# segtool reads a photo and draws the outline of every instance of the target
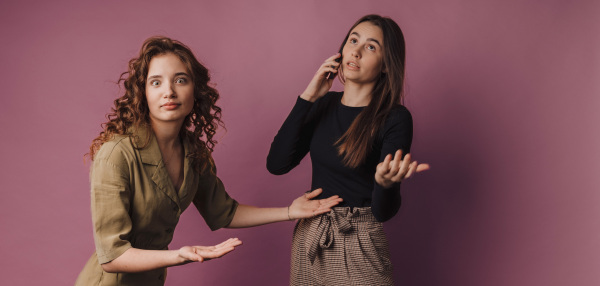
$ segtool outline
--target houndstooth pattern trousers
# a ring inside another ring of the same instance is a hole
[[[312,218],[299,220],[295,228],[293,237],[290,281],[290,285],[307,286],[317,285],[321,286],[344,285],[393,285],[391,264],[388,243],[381,223],[374,218],[370,207],[355,208],[345,207],[336,207],[329,213]]]

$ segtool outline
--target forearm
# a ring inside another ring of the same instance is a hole
[[[260,208],[252,206],[247,205],[239,204],[235,213],[233,219],[227,228],[241,228],[257,226],[276,222],[285,221],[289,220],[288,213],[288,207],[278,208]]]
[[[270,173],[280,175],[287,173],[297,165],[307,153],[309,149],[311,129],[306,123],[307,117],[313,104],[297,98],[296,103],[274,138],[267,157],[267,168]]]
[[[135,248],[130,248],[117,258],[107,263],[101,265],[104,271],[112,273],[119,272],[130,273],[147,271],[162,268],[184,264],[185,260],[181,257],[179,255],[177,250],[147,250]]]
[[[384,222],[390,219],[395,216],[399,209],[401,205],[400,183],[396,183],[389,188],[384,188],[380,186],[376,185],[372,195],[372,210],[373,214],[378,221]]]

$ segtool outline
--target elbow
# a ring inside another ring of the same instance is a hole
[[[378,222],[386,222],[396,215],[397,211],[396,211],[392,213],[381,213],[373,212],[373,214],[375,218]]]
[[[287,173],[293,168],[290,168],[284,164],[282,164],[279,162],[270,158],[267,158],[267,163],[266,165],[267,169],[271,174],[276,175],[282,175]]]
[[[289,172],[290,171],[283,168],[272,168],[268,166],[267,169],[271,174],[276,175],[283,175]]]
[[[381,222],[385,222],[389,220],[395,216],[399,211],[400,207],[400,203],[398,202],[397,204],[393,206],[389,206],[386,208],[376,207],[372,207],[372,211],[373,215],[377,221]]]
[[[131,269],[131,264],[128,264],[132,254],[135,254],[135,249],[129,248],[119,256],[108,262],[101,264],[103,271],[109,273],[128,273],[137,272]]]
[[[113,264],[112,261],[107,263],[101,264],[101,266],[104,272],[111,273],[116,273],[118,272],[116,268],[115,266],[114,268],[114,262]]]

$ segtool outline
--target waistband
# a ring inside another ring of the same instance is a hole
[[[373,215],[370,207],[334,207],[331,211],[318,217],[314,218],[312,223],[318,223],[317,229],[315,233],[306,238],[307,240],[307,253],[311,265],[314,261],[320,248],[329,248],[333,241],[334,235],[350,233],[353,229],[352,224],[368,223],[373,222],[378,222]]]

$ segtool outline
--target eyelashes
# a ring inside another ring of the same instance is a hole
[[[174,83],[177,84],[186,84],[190,81],[188,79],[184,77],[180,77],[180,78],[175,79]],[[149,83],[150,87],[151,86],[157,87],[161,85],[161,81],[159,80],[151,80]]]
[[[375,45],[367,44],[366,47],[367,50],[373,52],[377,51],[377,47]],[[358,44],[358,40],[355,38],[351,38],[349,39],[348,39],[347,43],[354,45]]]

